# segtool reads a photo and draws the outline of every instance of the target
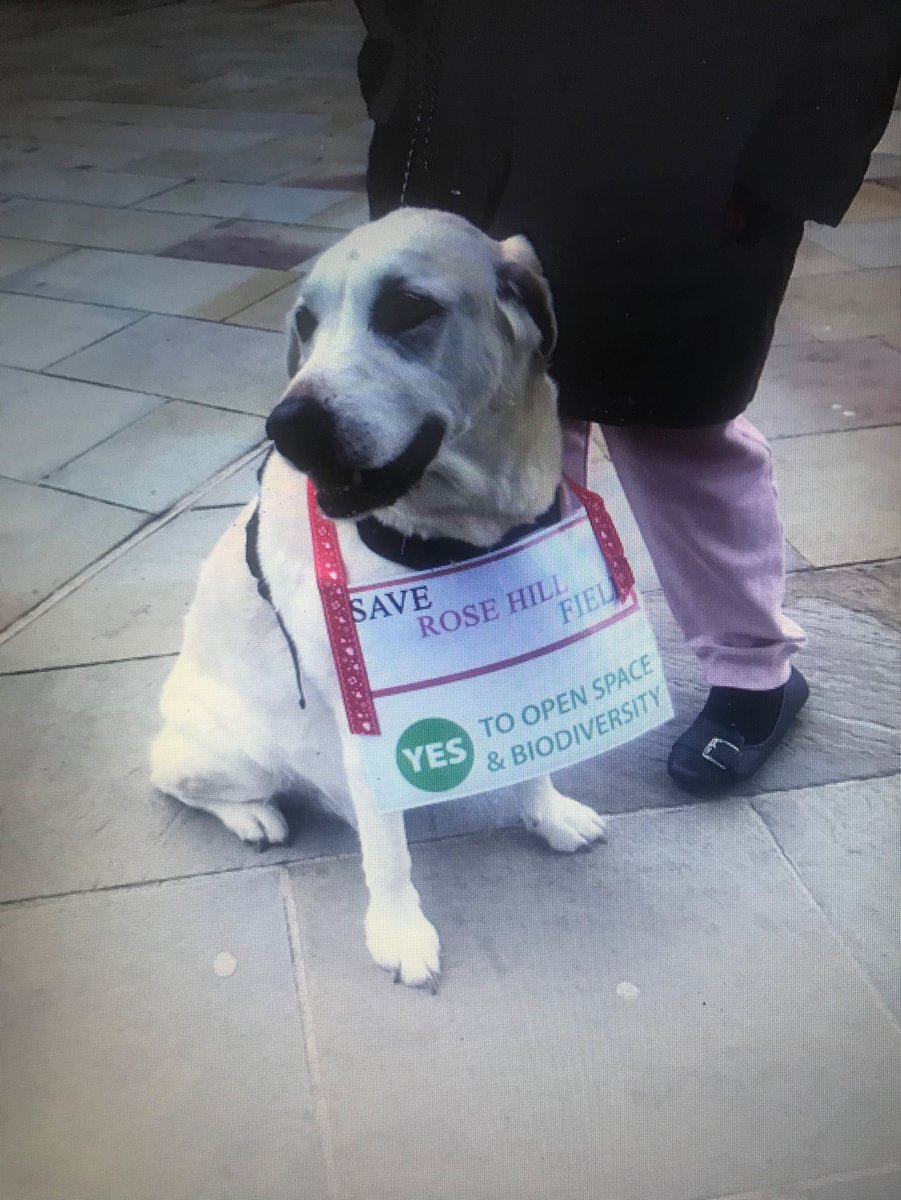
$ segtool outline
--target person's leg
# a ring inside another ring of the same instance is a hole
[[[609,452],[652,559],[669,606],[698,659],[711,691],[702,715],[707,734],[716,722],[737,732],[740,747],[760,745],[786,724],[786,684],[791,674],[791,657],[805,642],[804,632],[782,610],[784,583],[783,532],[777,511],[770,450],[763,436],[743,417],[726,423],[684,430],[643,427],[603,427]],[[801,686],[794,680],[790,708],[800,699]],[[727,778],[702,766],[713,782],[725,783]]]
[[[804,644],[804,633],[782,610],[784,584],[783,529],[777,512],[770,451],[762,435],[743,417],[727,423],[687,430],[644,427],[604,427],[605,442],[654,564],[665,596],[710,685],[757,690],[770,689],[786,683],[792,655]]]

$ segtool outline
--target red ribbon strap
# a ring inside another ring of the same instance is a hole
[[[585,508],[599,547],[608,567],[620,601],[624,601],[632,591],[635,585],[635,579],[618,533],[600,495],[568,478],[567,481],[577,497]]]
[[[352,734],[379,735],[380,729],[362,651],[351,608],[345,568],[334,523],[320,513],[312,483],[308,481],[307,496],[316,575],[326,626],[350,729]]]

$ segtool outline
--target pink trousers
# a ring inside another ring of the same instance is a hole
[[[644,426],[628,427],[603,426],[603,433],[614,467],[646,544],[671,611],[698,659],[708,684],[759,690],[777,687],[788,679],[791,657],[805,643],[804,631],[783,612],[784,572],[784,537],[778,513],[770,450],[764,437],[743,417],[725,423],[685,430]],[[589,428],[585,422],[564,422],[564,458],[567,470],[581,477]]]

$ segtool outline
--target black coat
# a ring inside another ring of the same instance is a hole
[[[375,124],[367,176],[371,211],[374,218],[404,202],[457,211],[495,236],[526,233],[543,261],[555,298],[561,337],[552,364],[563,414],[606,422],[690,426],[725,420],[739,414],[753,397],[806,218],[835,225],[853,199],[890,113],[901,66],[901,2],[887,0],[356,0],[369,34],[359,59],[360,84]]]

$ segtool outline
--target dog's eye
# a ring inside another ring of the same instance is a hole
[[[318,320],[309,308],[305,305],[301,305],[295,310],[294,317],[294,325],[298,336],[302,342],[308,341],[313,335],[318,325]]]
[[[371,327],[374,332],[385,335],[398,335],[417,328],[444,310],[434,298],[406,291],[390,291],[382,294],[375,302],[371,316]]]

